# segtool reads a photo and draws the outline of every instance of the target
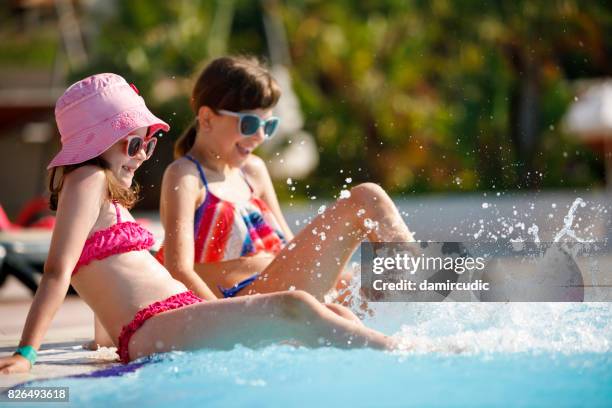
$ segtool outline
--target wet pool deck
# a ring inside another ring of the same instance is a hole
[[[76,296],[68,296],[55,317],[45,338],[36,364],[30,373],[20,374],[0,375],[0,389],[8,388],[20,383],[38,379],[57,377],[87,373],[116,364],[115,348],[104,348],[97,351],[84,350],[81,345],[93,338],[93,314],[90,308],[80,299]],[[0,290],[0,308],[1,312],[0,339],[0,357],[11,355],[14,351],[19,341],[21,333],[32,299],[30,294],[16,279],[10,278]]]

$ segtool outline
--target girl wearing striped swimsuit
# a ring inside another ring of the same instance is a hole
[[[194,123],[177,141],[175,147],[175,161],[166,169],[163,180],[160,209],[166,237],[158,258],[175,277],[201,297],[228,297],[285,290],[300,289],[310,293],[320,300],[331,290],[340,286],[343,271],[350,257],[361,241],[413,241],[413,237],[390,198],[378,185],[371,183],[361,184],[351,189],[349,198],[339,199],[294,237],[284,218],[265,163],[251,152],[275,133],[280,119],[272,116],[272,110],[280,96],[280,89],[274,79],[255,59],[224,57],[212,61],[200,75],[193,89],[191,103],[196,116]],[[363,221],[369,218],[377,228],[371,228]]]

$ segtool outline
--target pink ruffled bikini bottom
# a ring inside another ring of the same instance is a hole
[[[121,361],[126,364],[130,361],[129,356],[129,341],[136,331],[150,318],[161,313],[187,306],[193,304],[202,302],[203,300],[191,291],[187,291],[172,296],[166,299],[159,301],[153,303],[141,310],[137,312],[132,321],[122,328],[118,341],[118,348],[117,352]]]

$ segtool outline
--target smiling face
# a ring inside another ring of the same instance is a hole
[[[242,166],[249,155],[262,143],[266,140],[263,127],[259,128],[256,133],[250,136],[244,136],[240,133],[238,117],[215,113],[210,109],[206,107],[202,107],[199,112],[200,132],[202,135],[202,144],[206,146],[207,150],[214,154],[214,159],[233,167],[238,167]],[[252,113],[265,120],[272,116],[272,109],[254,109],[252,110],[244,110],[240,113]]]
[[[133,131],[124,138],[117,142],[100,156],[106,161],[117,180],[128,189],[131,186],[135,172],[146,159],[146,153],[142,147],[133,157],[128,156],[126,152],[127,150],[127,137],[132,136],[138,136],[145,138],[147,131],[146,126]]]

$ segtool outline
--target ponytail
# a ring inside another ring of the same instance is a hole
[[[184,156],[194,145],[197,133],[197,117],[192,123],[176,141],[174,145],[174,158],[177,159]]]

